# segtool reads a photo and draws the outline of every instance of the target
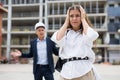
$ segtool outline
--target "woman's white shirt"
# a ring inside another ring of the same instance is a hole
[[[81,32],[79,31],[75,31],[71,29],[67,32],[66,30],[66,33],[62,39],[58,41],[56,38],[57,36],[57,32],[55,32],[51,38],[53,41],[57,43],[60,47],[59,53],[59,57],[61,57],[61,59],[67,59],[73,57],[79,57],[83,58],[87,56],[89,57],[89,60],[83,60],[71,61],[64,64],[62,68],[61,73],[60,73],[62,77],[69,79],[70,79],[82,76],[91,70],[93,65],[92,65],[95,59],[95,55],[92,49],[93,43],[93,41],[97,39],[99,35],[98,34],[97,32],[92,29],[93,28],[88,27],[87,32],[87,34],[81,34]]]

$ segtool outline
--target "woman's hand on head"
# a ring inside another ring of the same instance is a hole
[[[86,13],[82,6],[80,6],[81,16],[81,20],[85,20],[86,14]]]
[[[69,15],[70,7],[67,11],[65,22],[64,24],[67,26],[69,26]]]
[[[81,15],[81,19],[83,26],[83,32],[86,36],[87,33],[87,29],[89,25],[88,26],[88,22],[87,24],[85,17],[86,19],[86,13],[82,6],[80,6]]]

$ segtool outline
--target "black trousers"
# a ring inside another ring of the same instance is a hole
[[[54,80],[53,74],[50,70],[48,65],[37,65],[37,70],[35,74],[34,75],[35,80],[43,80],[43,76],[45,80]]]

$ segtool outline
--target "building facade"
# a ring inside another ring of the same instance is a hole
[[[0,64],[1,62],[1,61],[5,60],[4,56],[3,58],[1,53],[2,45],[2,24],[3,14],[8,12],[8,10],[4,8],[2,4],[0,4]]]
[[[107,8],[108,12],[107,10],[108,14],[108,31],[110,35],[110,45],[120,45],[120,0],[108,0],[107,4],[108,2],[108,10]],[[116,48],[118,47],[109,47],[108,49],[109,57],[109,61],[112,62],[120,62],[119,59],[120,61],[120,47]]]
[[[30,41],[36,37],[34,29],[34,25],[39,21],[40,21],[44,22],[47,28],[47,36],[51,36],[54,32],[60,28],[64,22],[66,15],[67,10],[70,6],[75,5],[82,5],[86,11],[89,18],[93,24],[95,30],[97,30],[100,36],[99,37],[96,41],[95,45],[93,47],[94,50],[96,55],[96,62],[108,62],[108,61],[112,63],[115,60],[112,58],[115,58],[119,56],[115,56],[113,57],[114,54],[120,55],[120,33],[115,31],[111,33],[110,30],[114,30],[108,27],[111,26],[113,27],[109,21],[113,21],[113,17],[111,19],[111,12],[113,12],[112,16],[113,15],[118,16],[120,17],[120,14],[118,14],[113,11],[109,10],[109,4],[108,4],[111,0],[68,0],[0,0],[0,3],[4,4],[4,7],[9,9],[8,14],[9,15],[4,15],[3,24],[3,39],[2,50],[3,56],[5,56],[9,57],[9,52],[17,48],[24,52],[28,52],[29,48],[29,45]],[[114,37],[115,39],[117,35],[118,42],[115,45],[113,40],[113,38],[113,33],[115,34]],[[120,2],[116,0],[119,6]],[[116,60],[120,61],[120,57]],[[115,20],[117,18],[115,16],[114,18]],[[113,23],[116,25],[119,23]],[[119,27],[116,28],[120,29]],[[113,2],[115,0],[111,1]],[[120,20],[120,19],[118,19],[116,20]],[[101,55],[101,59],[100,57]]]

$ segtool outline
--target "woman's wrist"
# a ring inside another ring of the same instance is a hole
[[[86,21],[84,17],[83,19],[80,20],[83,22],[85,22]]]
[[[63,28],[64,26],[67,30],[68,24],[67,22],[63,24]]]

